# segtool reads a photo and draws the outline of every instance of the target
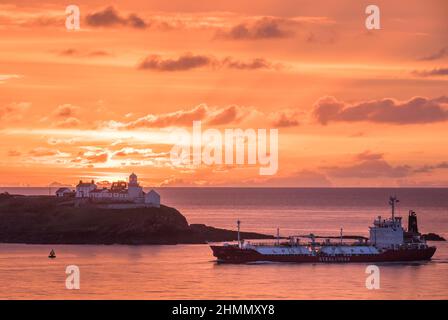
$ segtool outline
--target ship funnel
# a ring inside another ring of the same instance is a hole
[[[418,228],[417,216],[415,212],[412,210],[409,211],[408,222],[408,232],[419,233]]]

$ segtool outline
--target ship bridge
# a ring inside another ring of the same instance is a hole
[[[391,218],[383,219],[379,216],[374,220],[373,224],[370,228],[370,233],[369,242],[374,245],[378,248],[392,248],[397,247],[404,244],[404,230],[402,226],[402,217],[395,217],[395,207],[399,200],[395,197],[390,197],[389,203],[392,209],[392,214]]]

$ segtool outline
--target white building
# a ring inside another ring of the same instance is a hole
[[[130,198],[133,199],[142,198],[144,195],[144,193],[141,186],[139,184],[137,178],[137,174],[136,176],[133,172],[129,177],[128,188],[128,193]]]
[[[72,196],[73,191],[71,189],[64,187],[60,188],[59,188],[55,193],[57,197],[67,197]]]
[[[76,197],[79,198],[88,198],[91,191],[95,190],[97,187],[93,180],[89,183],[83,183],[83,181],[81,179],[76,187]]]
[[[145,194],[145,199],[144,203],[149,207],[155,207],[159,208],[160,206],[160,196],[156,191],[152,190],[151,191]]]
[[[129,177],[128,184],[124,181],[113,182],[111,188],[98,189],[93,179],[91,183],[84,183],[81,181],[76,187],[76,198],[88,198],[96,202],[123,202],[139,204],[150,207],[160,207],[160,196],[156,191],[152,190],[146,194],[138,182],[138,178],[136,174],[132,173]]]

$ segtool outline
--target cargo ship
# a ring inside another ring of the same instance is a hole
[[[279,232],[277,228],[277,239],[272,243],[254,243],[240,239],[240,221],[237,222],[238,230],[238,240],[236,244],[228,243],[210,246],[218,262],[223,263],[281,262],[300,263],[351,263],[356,262],[360,263],[383,262],[405,262],[430,260],[436,251],[436,247],[429,246],[418,231],[417,216],[413,210],[409,211],[407,232],[402,226],[402,217],[395,216],[396,204],[400,201],[395,197],[390,197],[389,202],[392,212],[390,218],[383,219],[380,215],[374,220],[373,225],[369,227],[369,237],[357,236],[344,236],[342,228],[339,236],[318,236],[313,234],[293,236],[280,239]]]

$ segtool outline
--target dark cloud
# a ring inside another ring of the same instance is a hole
[[[444,161],[446,162],[442,162],[435,165],[425,165],[421,167],[415,169],[414,172],[419,173],[428,173],[435,170],[440,169],[448,169],[448,162]]]
[[[212,56],[188,53],[186,53],[176,58],[164,58],[158,55],[151,55],[145,58],[139,65],[139,69],[142,69],[158,71],[184,71],[206,67],[246,70],[271,69],[281,67],[281,65],[277,64],[275,65],[264,59],[258,58],[247,61],[243,61],[237,60],[231,57],[227,57],[221,60]]]
[[[368,160],[379,160],[383,159],[384,154],[382,153],[374,153],[368,150],[356,155],[356,159],[359,160],[363,161]]]
[[[69,117],[74,115],[79,107],[69,104],[62,104],[64,105],[60,105],[55,109],[54,114],[55,116],[64,118]]]
[[[147,23],[141,18],[137,15],[135,14],[131,14],[128,16],[127,23],[127,24],[131,26],[131,27],[138,28],[142,29],[147,27]]]
[[[446,57],[448,57],[448,47],[445,47],[436,52],[427,56],[421,58],[420,60],[427,61],[437,60]]]
[[[274,119],[272,122],[272,126],[279,128],[294,127],[298,126],[301,124],[300,123],[297,118],[298,118],[298,114],[294,111],[287,110],[285,111],[281,111],[277,112],[272,115]]]
[[[68,48],[68,49],[63,50],[59,52],[60,55],[65,56],[72,56],[77,55],[79,54],[78,50],[72,48]]]
[[[238,40],[250,40],[269,39],[284,38],[293,35],[291,31],[287,30],[287,20],[279,18],[264,17],[252,23],[242,23],[234,26],[226,31],[221,31],[218,36],[231,39]]]
[[[261,58],[257,58],[247,62],[235,60],[230,57],[228,57],[221,61],[222,65],[227,67],[231,69],[250,70],[263,69],[269,69],[273,67],[271,63]]]
[[[322,168],[329,176],[337,178],[368,178],[385,177],[396,178],[405,177],[409,175],[412,171],[410,167],[406,165],[398,166],[393,166],[383,160],[367,160],[350,166],[340,167],[328,167]]]
[[[129,26],[134,28],[143,29],[147,27],[148,25],[144,20],[137,15],[133,13],[129,14],[127,17],[121,16],[117,10],[114,7],[110,6],[98,12],[91,13],[87,15],[85,20],[88,25],[94,27],[104,27],[125,26]]]
[[[72,48],[68,48],[59,52],[58,54],[62,56],[77,57],[95,57],[108,56],[112,55],[108,52],[103,50],[98,50],[86,52],[82,52],[76,49]]]
[[[424,77],[435,76],[448,76],[448,68],[434,68],[436,69],[429,70],[417,71],[413,71],[413,74]]]
[[[354,122],[365,121],[379,123],[402,124],[415,124],[439,122],[448,120],[448,111],[447,109],[448,99],[445,95],[440,97],[432,99],[421,97],[415,97],[407,101],[399,101],[388,98],[378,100],[374,100],[350,104],[340,101],[333,97],[324,97],[318,100],[314,106],[313,115],[318,122],[325,125],[331,122]]]
[[[146,57],[143,61],[139,66],[140,69],[146,69],[158,71],[184,71],[204,67],[213,64],[213,58],[203,55],[196,55],[189,53],[183,55],[176,59],[164,59],[157,55],[153,55]]]

